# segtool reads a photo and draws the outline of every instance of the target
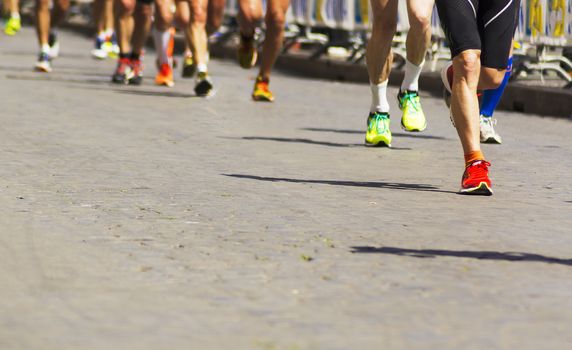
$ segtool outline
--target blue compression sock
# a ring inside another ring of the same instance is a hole
[[[490,90],[484,90],[481,105],[480,114],[486,116],[491,117],[493,114],[501,98],[505,88],[511,75],[513,58],[509,57],[507,68],[504,78],[501,84],[498,88]]]

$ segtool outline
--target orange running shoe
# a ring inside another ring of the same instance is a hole
[[[160,69],[156,76],[155,80],[155,84],[163,86],[172,87],[174,86],[173,73],[171,66],[167,63],[163,63],[160,67]]]
[[[488,174],[488,168],[491,164],[484,160],[476,160],[469,164],[465,169],[462,179],[460,194],[481,195],[489,196],[493,194],[490,180]]]
[[[252,97],[254,101],[273,102],[274,98],[272,93],[269,89],[269,80],[258,76],[255,83],[253,92]]]

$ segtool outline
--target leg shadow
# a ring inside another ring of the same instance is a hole
[[[301,128],[300,130],[308,131],[323,132],[328,132],[346,134],[364,134],[364,131],[358,130],[340,129],[318,128]],[[392,134],[393,136],[409,138],[431,139],[440,140],[450,140],[444,137],[438,136],[429,135],[417,133],[409,133],[393,132]]]
[[[351,248],[351,253],[373,253],[395,255],[419,258],[453,257],[483,260],[492,260],[518,262],[537,262],[551,264],[556,264],[568,266],[572,266],[572,259],[563,259],[536,254],[517,252],[476,251],[462,251],[431,249],[409,249],[393,247],[356,246]]]
[[[324,141],[319,141],[303,138],[292,138],[270,137],[246,136],[246,137],[235,138],[227,137],[230,139],[237,139],[259,141],[269,141],[289,143],[301,143],[315,145],[333,147],[339,147],[343,148],[352,147],[365,147],[365,144],[351,143],[340,143]],[[391,147],[391,150],[411,150],[410,148],[396,147]]]
[[[298,179],[288,178],[266,177],[242,174],[222,174],[220,175],[237,178],[271,182],[283,182],[307,184],[319,184],[337,186],[362,187],[373,188],[419,191],[427,192],[456,193],[454,192],[442,190],[435,186],[424,184],[414,184],[391,182],[369,182],[351,181],[329,180],[320,180]]]

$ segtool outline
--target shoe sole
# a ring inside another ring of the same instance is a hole
[[[49,73],[53,70],[50,68],[36,66],[35,69],[36,72],[47,73]]]
[[[493,195],[493,190],[484,182],[480,182],[479,186],[467,189],[461,188],[459,192],[460,194],[467,195],[476,195],[489,196]]]
[[[274,98],[270,99],[265,97],[257,97],[253,95],[252,97],[253,101],[260,102],[274,102]]]
[[[244,65],[242,63],[239,55],[238,58],[239,66],[243,68],[244,69],[250,69],[254,67],[256,65],[258,53],[259,52],[255,51],[254,52],[253,56],[251,60],[248,64]]]
[[[425,130],[426,130],[426,124],[423,128],[417,129],[408,129],[403,123],[403,121],[401,121],[401,126],[402,130],[409,132],[415,133],[417,132],[421,132]]]
[[[174,81],[170,81],[158,82],[156,80],[155,84],[159,86],[172,87],[174,87],[175,84]]]
[[[371,143],[366,140],[365,139],[364,144],[366,147],[379,148],[391,148],[391,144],[386,144],[385,142],[381,141],[377,143]]]
[[[502,142],[497,140],[497,139],[493,137],[489,137],[489,138],[482,140],[479,142],[486,144],[502,144]]]

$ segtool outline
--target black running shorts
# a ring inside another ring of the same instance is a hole
[[[137,2],[138,3],[144,5],[149,5],[153,4],[154,0],[136,0]]]
[[[520,0],[436,0],[439,17],[451,50],[452,58],[469,49],[481,50],[481,65],[487,67],[501,70],[506,68],[513,37],[518,23],[518,16],[520,4]]]

